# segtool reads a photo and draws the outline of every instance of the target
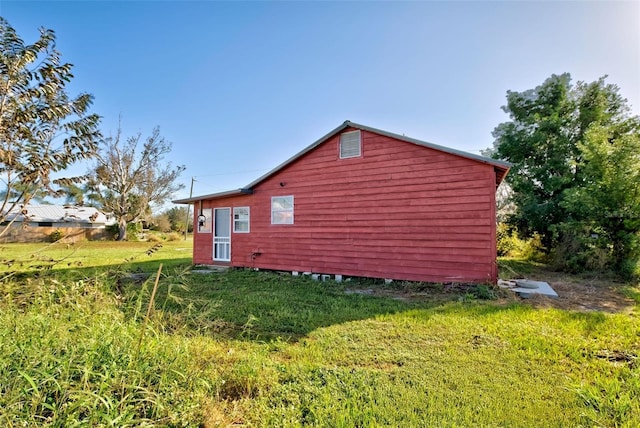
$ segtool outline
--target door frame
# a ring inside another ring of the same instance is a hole
[[[231,242],[232,230],[231,207],[220,207],[218,208],[214,208],[213,213],[213,249],[212,257],[214,261],[225,262],[231,262]],[[228,236],[217,236],[217,211],[227,210],[228,214]],[[217,250],[221,250],[223,256],[227,255],[227,258],[215,257],[221,253]]]

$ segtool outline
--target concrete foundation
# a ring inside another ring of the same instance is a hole
[[[529,298],[536,295],[541,295],[553,298],[557,298],[559,297],[557,293],[547,282],[539,281],[535,281],[524,279],[520,279],[511,281],[515,283],[515,287],[509,288],[523,298]]]

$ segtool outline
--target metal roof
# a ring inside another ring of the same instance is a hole
[[[186,204],[205,199],[212,199],[240,194],[250,194],[255,186],[275,174],[342,131],[349,128],[358,129],[374,133],[392,138],[409,143],[418,145],[483,163],[493,166],[496,172],[496,186],[500,184],[511,166],[509,162],[498,160],[427,142],[382,130],[352,122],[348,120],[273,169],[247,185],[240,189],[224,192],[206,195],[192,197],[173,201],[175,203]]]
[[[231,196],[235,196],[245,194],[249,194],[253,193],[251,189],[245,188],[221,192],[203,195],[187,198],[175,200],[171,202],[178,204],[188,204],[197,201],[207,199],[214,199]]]

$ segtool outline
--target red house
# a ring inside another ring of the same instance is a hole
[[[509,170],[508,163],[440,146],[347,121],[271,171],[241,189],[178,200],[174,203],[194,203],[195,228],[193,263],[297,272],[432,282],[495,282],[497,278],[496,251],[496,189]]]

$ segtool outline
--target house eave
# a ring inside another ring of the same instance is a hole
[[[243,188],[227,191],[214,193],[210,194],[175,200],[171,201],[175,204],[191,204],[203,200],[218,199],[226,197],[252,194],[253,190],[249,188]]]

